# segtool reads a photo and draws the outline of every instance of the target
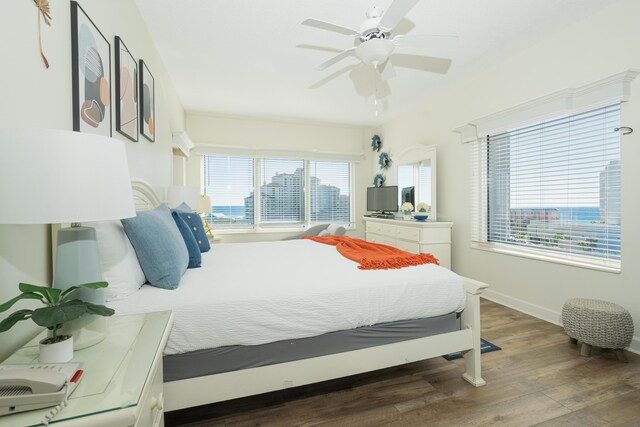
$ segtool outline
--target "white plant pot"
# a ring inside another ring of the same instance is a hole
[[[66,340],[52,344],[44,344],[40,343],[39,348],[39,363],[66,363],[73,359],[73,336],[72,336]]]

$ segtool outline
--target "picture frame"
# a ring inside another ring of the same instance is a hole
[[[72,65],[73,131],[92,133],[112,137],[111,93],[111,71],[110,44],[79,4],[75,1],[70,1],[71,21]]]
[[[138,142],[139,136],[138,79],[138,63],[134,58],[125,44],[119,36],[115,36],[115,90],[116,88],[115,105],[116,130],[134,142]]]
[[[143,59],[139,59],[139,66],[140,81],[139,92],[139,98],[140,112],[139,117],[140,129],[140,133],[146,137],[151,142],[155,142],[155,131],[156,127],[155,118],[155,95],[154,78]]]

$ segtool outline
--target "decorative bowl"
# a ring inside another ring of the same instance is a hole
[[[418,214],[417,214],[413,217],[418,221],[425,221],[428,217],[428,215]]]

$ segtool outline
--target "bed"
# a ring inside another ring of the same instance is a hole
[[[392,270],[358,271],[356,264],[338,254],[334,247],[307,240],[215,245],[210,252],[203,253],[201,268],[187,270],[178,288],[170,291],[146,285],[126,297],[108,303],[119,314],[165,310],[172,310],[176,316],[164,357],[164,410],[170,411],[323,381],[422,360],[458,351],[463,352],[465,367],[461,377],[476,387],[486,384],[481,376],[479,295],[489,286],[474,280],[460,277],[444,268],[431,264]],[[132,180],[132,187],[137,211],[154,209],[160,202],[151,186],[140,180]]]

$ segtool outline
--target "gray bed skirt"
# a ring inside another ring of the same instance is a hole
[[[402,320],[347,330],[332,332],[312,337],[274,342],[265,344],[249,346],[229,346],[195,351],[181,354],[167,355],[163,357],[164,382],[179,380],[287,362],[382,345],[440,334],[459,330],[459,321],[455,312],[445,315],[423,319]]]

